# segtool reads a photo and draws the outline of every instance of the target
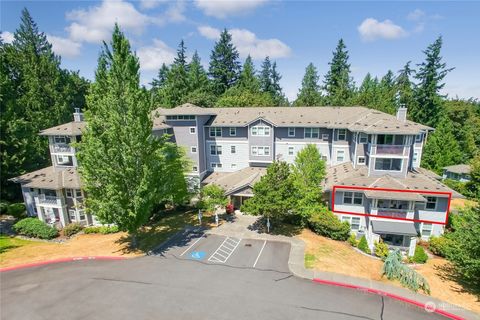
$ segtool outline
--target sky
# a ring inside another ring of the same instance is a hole
[[[443,90],[449,97],[480,98],[480,38],[478,34],[480,30],[480,2],[410,1],[393,2],[389,1],[335,1],[271,1],[267,0],[221,1],[198,0],[188,1],[145,0],[131,1],[122,0],[84,1],[9,1],[1,0],[0,28],[2,40],[12,42],[13,34],[19,25],[21,9],[27,7],[41,31],[45,32],[56,53],[62,57],[62,67],[80,71],[81,75],[92,80],[103,40],[109,42],[113,26],[116,21],[128,37],[141,62],[141,82],[146,85],[155,77],[162,63],[171,64],[180,40],[184,39],[190,58],[196,49],[207,68],[211,51],[222,29],[228,28],[242,60],[251,55],[258,69],[266,55],[276,61],[282,77],[281,84],[287,97],[294,101],[307,65],[311,62],[317,67],[321,81],[328,70],[333,51],[339,39],[343,38],[349,51],[352,75],[358,86],[369,71],[374,76],[382,77],[389,69],[396,72],[409,60],[414,66],[424,60],[424,51],[439,35],[443,37],[444,44],[442,54],[447,66],[456,68],[445,78],[446,85]]]

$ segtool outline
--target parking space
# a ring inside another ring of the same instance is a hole
[[[261,240],[245,239],[215,235],[198,233],[192,236],[192,234],[184,235],[172,240],[168,247],[162,250],[162,256],[168,257],[170,254],[180,259],[200,261],[207,264],[224,265],[235,267],[248,268],[253,268],[261,270],[268,270],[282,272],[289,272],[288,265],[288,261],[290,250],[290,244],[281,242]]]

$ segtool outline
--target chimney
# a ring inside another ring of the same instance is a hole
[[[80,108],[75,108],[75,112],[73,114],[74,118],[74,122],[80,122],[84,121],[84,117],[82,112],[80,112]]]
[[[407,107],[403,104],[397,109],[397,113],[396,116],[397,120],[401,121],[402,122],[406,122],[407,118]]]

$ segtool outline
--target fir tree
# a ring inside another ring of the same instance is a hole
[[[396,96],[396,101],[397,107],[404,106],[408,108],[409,110],[408,114],[411,114],[410,110],[414,110],[418,107],[416,105],[417,103],[415,99],[414,86],[413,82],[411,80],[412,75],[414,74],[414,70],[410,69],[410,62],[409,60],[401,70],[400,70],[395,82],[396,82],[395,86],[397,91]]]
[[[157,78],[154,78],[151,83],[152,89],[153,90],[157,90],[162,88],[165,84],[166,83],[169,70],[165,63],[162,63],[162,65],[158,73]]]
[[[271,94],[273,98],[275,93],[274,91],[272,77],[272,66],[270,60],[268,56],[267,55],[262,64],[262,68],[259,76],[260,82],[260,87],[262,91]]]
[[[349,56],[342,38],[340,39],[334,52],[332,60],[329,64],[330,65],[330,69],[325,77],[324,84],[324,88],[326,92],[326,102],[331,105],[336,105],[338,106],[347,105],[352,97],[354,92],[354,88],[353,81],[350,75],[350,65],[348,62]]]
[[[232,42],[232,37],[225,28],[221,34],[219,39],[216,43],[210,57],[209,76],[211,77],[214,93],[218,96],[222,94],[236,83],[240,69],[239,54]]]
[[[271,76],[273,92],[273,96],[274,104],[277,106],[281,106],[288,105],[288,103],[287,99],[286,99],[281,86],[280,85],[281,76],[277,70],[277,65],[275,61],[272,66]]]
[[[316,106],[321,103],[322,97],[319,91],[320,87],[318,83],[319,77],[316,69],[314,65],[311,63],[307,66],[305,74],[302,81],[302,85],[297,96],[297,98],[293,105],[298,106]]]
[[[261,81],[257,77],[255,68],[250,54],[245,61],[237,83],[238,87],[255,92],[261,91]]]
[[[396,110],[396,93],[395,78],[393,73],[390,69],[381,80],[378,87],[378,92],[380,96],[377,103],[374,107],[379,110],[383,112],[391,114],[395,114]]]
[[[358,90],[355,100],[356,104],[363,106],[369,107],[373,107],[377,105],[379,93],[378,95],[379,85],[378,78],[372,78],[371,74],[368,72]]]
[[[177,50],[177,55],[175,58],[170,70],[167,75],[166,89],[166,104],[170,107],[176,107],[182,103],[189,92],[188,66],[186,60],[186,48],[183,40],[182,39]]]
[[[196,50],[191,61],[188,66],[188,86],[189,90],[188,94],[184,97],[183,102],[191,103],[199,106],[206,107],[210,107],[214,106],[216,99],[211,90],[210,82],[208,76],[201,63],[201,60]]]
[[[443,114],[443,99],[446,97],[438,93],[444,87],[443,78],[454,68],[447,68],[446,63],[442,62],[442,58],[440,54],[443,41],[441,36],[435,42],[428,46],[424,53],[426,57],[424,62],[418,65],[419,69],[415,77],[418,82],[415,93],[417,102],[416,107],[411,109],[411,118],[415,121],[435,128]]]

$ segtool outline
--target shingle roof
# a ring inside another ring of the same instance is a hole
[[[73,122],[66,123],[61,125],[49,128],[41,131],[40,135],[48,136],[59,135],[68,135],[72,136],[77,135],[81,135],[82,131],[85,127],[86,126],[86,122],[85,121],[77,122],[73,121]]]
[[[252,167],[248,167],[234,172],[229,173],[225,172],[213,172],[201,182],[207,184],[214,184],[219,186],[223,188],[226,195],[230,195],[246,187],[252,187],[266,172],[266,168]]]
[[[471,169],[470,165],[462,164],[458,164],[460,165],[455,165],[444,167],[443,169],[453,173],[462,174],[470,174],[471,170]]]
[[[76,168],[67,168],[62,170],[58,169],[57,170],[52,166],[51,166],[10,179],[11,181],[22,184],[24,186],[30,188],[40,188],[44,189],[57,190],[67,188],[80,189],[82,184],[81,181],[80,176]]]
[[[330,106],[322,107],[253,107],[231,108],[202,108],[189,104],[185,104],[172,109],[166,109],[158,108],[156,111],[163,115],[211,115],[215,116],[209,124],[212,126],[222,126],[226,127],[235,126],[245,126],[258,119],[263,119],[277,126],[284,127],[305,127],[346,128],[352,131],[371,133],[386,133],[409,134],[416,134],[426,130],[431,130],[432,128],[410,121],[403,122],[396,119],[396,117],[379,111],[359,106],[345,107]]]
[[[396,222],[391,221],[371,220],[372,228],[374,233],[378,233],[382,234],[384,233],[391,234],[406,235],[413,236],[417,236],[417,232],[413,222],[395,221]]]

